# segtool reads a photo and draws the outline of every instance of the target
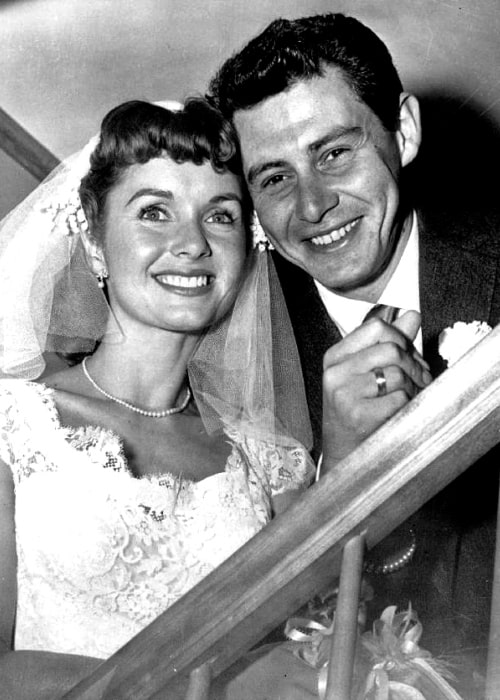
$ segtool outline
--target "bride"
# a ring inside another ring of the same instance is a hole
[[[201,99],[192,99],[178,110],[138,101],[122,104],[105,116],[99,138],[62,166],[5,220],[0,228],[0,367],[5,378],[0,381],[0,668],[3,689],[11,700],[59,698],[258,531],[311,481],[314,469],[307,452],[310,440],[298,361],[265,252],[250,251],[248,235],[251,211],[231,130],[214,109]],[[73,364],[52,374],[45,369],[47,353],[64,354]]]

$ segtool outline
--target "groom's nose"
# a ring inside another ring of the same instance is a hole
[[[325,182],[325,176],[320,173],[314,171],[299,177],[296,193],[296,215],[298,219],[312,223],[320,222],[326,212],[338,205],[339,197],[335,188],[332,188],[332,183]]]

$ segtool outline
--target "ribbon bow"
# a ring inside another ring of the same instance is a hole
[[[330,650],[331,642],[329,638],[333,634],[334,622],[334,618],[329,626],[307,618],[295,617],[288,620],[285,627],[285,634],[289,640],[300,643],[297,647],[293,649],[292,653],[302,660],[315,668],[319,668],[318,687],[318,692],[320,700],[324,700],[326,695],[327,679],[327,667]]]
[[[328,626],[316,621],[307,618],[295,617],[288,619],[285,628],[285,635],[289,640],[301,643],[292,651],[296,656],[315,668],[320,668],[325,664],[329,657],[330,642],[329,638],[333,632],[334,621]]]
[[[368,675],[363,696],[364,700],[463,700],[449,684],[443,676],[450,675],[443,663],[433,658],[431,654],[418,646],[423,629],[415,611],[409,607],[407,611],[396,615],[396,606],[390,606],[384,610],[379,620],[374,623],[372,632],[366,633],[362,636],[362,644],[369,653],[374,664]]]

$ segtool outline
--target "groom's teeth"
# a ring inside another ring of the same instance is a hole
[[[208,275],[190,276],[191,277],[176,275],[163,275],[158,278],[161,283],[173,286],[188,288],[193,288],[208,286]]]
[[[316,245],[326,245],[335,241],[342,239],[353,227],[357,223],[358,219],[357,219],[342,227],[322,236],[318,236],[311,239],[312,243]]]

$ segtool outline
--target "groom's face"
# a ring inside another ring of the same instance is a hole
[[[286,258],[303,269],[325,286],[350,296],[367,296],[366,292],[392,274],[400,227],[397,218],[399,203],[399,182],[405,142],[400,133],[387,131],[372,110],[358,98],[335,67],[328,67],[323,76],[299,82],[280,94],[271,97],[249,109],[237,111],[234,120],[241,142],[245,174],[260,221],[278,251]]]

